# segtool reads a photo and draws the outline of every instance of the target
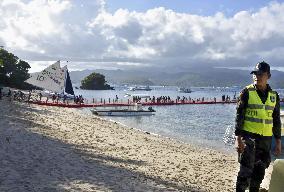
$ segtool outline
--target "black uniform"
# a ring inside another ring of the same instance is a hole
[[[236,188],[237,192],[241,192],[245,190],[250,185],[250,192],[258,191],[260,185],[263,179],[265,174],[265,170],[269,165],[271,161],[271,158],[270,154],[272,137],[268,136],[263,136],[243,130],[244,119],[249,97],[249,93],[247,87],[241,91],[239,100],[237,104],[236,124],[235,129],[235,136],[242,136],[243,139],[246,146],[243,153],[239,157],[240,166],[240,170],[238,174]],[[273,134],[276,139],[281,139],[281,131],[280,108],[280,101],[277,93],[276,104],[272,115],[273,119]],[[266,91],[264,92],[256,89],[258,94],[263,104],[266,102],[268,96],[268,92],[272,90],[268,84]]]

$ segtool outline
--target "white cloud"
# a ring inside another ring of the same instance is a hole
[[[2,27],[1,26],[0,38],[4,41],[6,46],[9,48],[17,50],[18,49],[24,49],[30,51],[42,51],[46,48],[39,46],[41,40],[47,37],[59,35],[60,36],[63,30],[63,26],[55,21],[56,16],[59,16],[61,12],[70,8],[70,3],[67,1],[58,2],[60,1],[33,1],[27,4],[25,4],[18,0],[11,1],[7,0],[3,0],[1,4],[1,18],[0,22]]]
[[[68,60],[76,62],[77,67],[72,65],[73,69],[82,68],[110,67],[109,62],[112,68],[116,66],[119,68],[131,65],[136,66],[173,66],[184,67],[188,65],[203,64],[223,65],[227,63],[231,66],[235,63],[242,61],[244,66],[263,59],[279,65],[283,62],[282,56],[284,52],[284,3],[272,3],[254,12],[246,10],[237,13],[231,17],[227,17],[221,12],[211,16],[201,16],[175,12],[161,7],[142,12],[129,11],[124,9],[120,9],[113,13],[106,12],[107,1],[103,0],[91,1],[45,0],[37,0],[25,2],[20,0],[1,0],[0,5],[0,43],[20,57],[27,60]],[[79,66],[80,60],[82,64]]]

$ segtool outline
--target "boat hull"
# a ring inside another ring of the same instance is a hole
[[[100,116],[150,116],[154,115],[154,112],[156,111],[137,110],[91,110],[93,114]]]
[[[144,87],[131,87],[127,90],[132,91],[151,91],[152,89],[148,86]]]
[[[191,93],[193,91],[191,89],[187,88],[179,88],[179,90],[178,91],[182,93]]]

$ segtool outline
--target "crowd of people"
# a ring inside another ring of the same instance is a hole
[[[31,91],[26,92],[19,90],[13,90],[9,88],[6,92],[4,92],[2,86],[0,89],[0,100],[1,100],[3,96],[8,97],[8,98],[11,102],[13,100],[17,101],[30,102],[34,101],[36,102],[40,101],[41,103],[43,100],[43,95],[41,92],[37,93],[35,93]],[[70,97],[64,94],[64,95],[57,94],[53,94],[49,96],[45,96],[45,102],[48,102],[50,98],[52,101],[52,103],[57,103],[62,101],[63,103],[67,103],[67,100],[73,100],[73,102],[77,104],[81,104],[84,103],[84,99],[85,100],[82,95],[81,95]]]
[[[194,98],[182,96],[183,97],[178,96],[174,99],[170,99],[172,98],[169,96],[162,96],[158,97],[152,96],[153,97],[145,98],[144,102],[159,103],[175,103],[173,102],[180,103],[192,103],[209,102],[217,102],[217,98],[216,97],[210,98],[200,97],[202,98]],[[230,96],[223,95],[222,94],[221,101],[226,102],[236,101],[236,97],[235,94],[232,101],[230,97]],[[133,103],[142,102],[142,98],[138,96],[134,96],[132,99],[132,101]]]
[[[227,102],[231,101],[231,97],[228,95],[222,95],[222,100],[223,102]],[[236,100],[236,92],[233,97],[233,100]]]

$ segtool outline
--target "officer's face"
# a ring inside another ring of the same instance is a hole
[[[267,82],[270,77],[270,75],[266,72],[262,73],[257,73],[253,74],[253,80],[255,85],[263,86],[267,84]]]

